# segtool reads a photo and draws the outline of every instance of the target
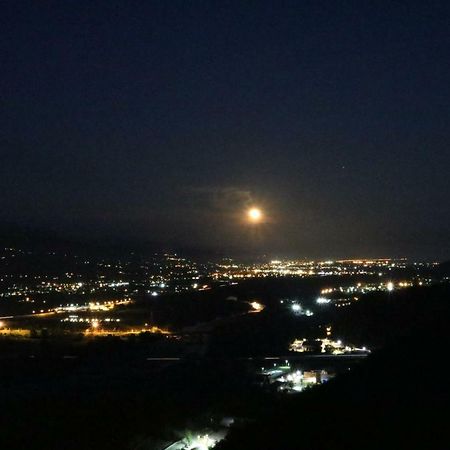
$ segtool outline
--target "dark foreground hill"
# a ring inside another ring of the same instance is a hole
[[[426,314],[426,320],[412,323],[409,333],[402,332],[398,337],[389,332],[392,337],[386,347],[374,354],[363,364],[326,385],[315,389],[274,406],[273,410],[257,421],[231,433],[225,442],[218,445],[217,450],[283,450],[422,449],[447,449],[450,436],[446,418],[449,410],[449,380],[446,362],[450,341],[449,336],[450,302],[449,289],[439,289],[441,306],[433,318]],[[426,308],[426,303],[421,303],[421,308]],[[447,298],[442,295],[445,290]]]
[[[178,362],[148,362],[151,341],[106,341],[101,345],[87,348],[75,359],[73,351],[60,354],[51,340],[44,339],[36,343],[38,350],[9,352],[21,342],[12,342],[7,353],[4,341],[0,354],[0,449],[55,450],[125,450],[136,449],[161,450],[163,446],[139,445],[152,439],[172,442],[176,433],[192,419],[196,429],[200,418],[232,416],[247,419],[246,424],[232,431],[227,441],[216,446],[220,450],[278,450],[391,449],[445,449],[449,438],[446,423],[449,401],[446,362],[449,347],[448,328],[450,321],[450,284],[440,284],[431,287],[399,291],[387,296],[383,293],[374,294],[346,308],[339,308],[338,316],[322,317],[318,314],[312,317],[320,321],[333,320],[333,327],[344,334],[367,339],[375,335],[381,346],[365,362],[323,386],[292,397],[264,391],[248,382],[255,369],[245,358],[186,358]],[[271,320],[284,319],[274,329],[289,325],[281,315],[273,314],[265,318],[263,313],[252,315],[258,320],[251,326],[263,325],[253,333],[259,340]],[[244,345],[242,338],[249,335],[236,326],[235,345]]]

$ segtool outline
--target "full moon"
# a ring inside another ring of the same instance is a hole
[[[247,215],[249,220],[254,223],[260,222],[262,218],[262,211],[258,208],[255,207],[248,210]]]

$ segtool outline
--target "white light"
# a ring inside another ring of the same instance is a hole
[[[260,221],[262,217],[262,211],[258,208],[254,207],[254,208],[249,209],[247,213],[248,218],[250,221],[255,223]]]
[[[150,294],[155,297],[158,296],[158,292],[154,291]]]
[[[295,312],[299,312],[301,310],[301,306],[298,304],[294,303],[292,306],[292,310]]]
[[[254,311],[259,312],[263,310],[264,308],[264,306],[258,302],[254,301],[250,303],[250,304]]]
[[[331,300],[327,298],[323,297],[318,297],[316,301],[316,303],[321,304],[325,304],[330,303]]]
[[[216,442],[215,440],[210,437],[207,434],[203,436],[198,436],[191,442],[193,443],[185,448],[188,450],[194,449],[203,450],[208,450],[215,446]]]
[[[394,290],[394,283],[390,282],[388,282],[386,286],[388,291],[390,292]]]

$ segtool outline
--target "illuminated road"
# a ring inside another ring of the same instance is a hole
[[[369,355],[367,353],[343,354],[303,354],[305,353],[299,355],[291,354],[280,356],[256,357],[249,357],[245,359],[250,360],[260,360],[258,359],[267,360],[272,360],[276,361],[283,360],[301,360],[313,358],[332,359],[360,359],[365,358]]]
[[[185,444],[181,441],[178,441],[172,444],[167,447],[166,447],[162,450],[181,450],[185,448]]]
[[[28,314],[14,315],[0,317],[0,320],[7,319],[14,319],[12,320],[21,319],[26,319],[40,317],[44,317],[51,316],[57,314],[57,312],[55,311],[48,311],[46,312],[40,312]]]

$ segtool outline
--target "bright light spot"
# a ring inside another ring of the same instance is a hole
[[[5,324],[4,323],[3,321],[0,321],[0,328],[3,328]]]
[[[96,320],[95,319],[92,323],[92,327],[95,329],[97,329],[99,326],[99,322]]]
[[[201,450],[208,450],[215,446],[216,442],[216,441],[206,434],[202,436],[198,436],[194,439],[193,440],[191,444],[185,447],[188,450],[194,449]]]
[[[155,297],[158,296],[158,292],[154,291],[150,294]]]
[[[261,304],[261,303],[254,301],[250,303],[251,306],[255,312],[259,312],[263,310],[264,309],[264,305]]]
[[[388,291],[390,292],[394,290],[394,283],[390,282],[388,282],[386,286]]]
[[[330,303],[331,300],[327,298],[323,297],[318,297],[316,301],[316,303],[321,304],[325,304]]]
[[[295,303],[292,306],[292,310],[295,312],[299,312],[301,310],[301,306],[299,304]]]
[[[262,218],[262,211],[258,208],[254,208],[256,207],[249,209],[247,213],[248,217],[249,220],[254,223],[260,222]]]

